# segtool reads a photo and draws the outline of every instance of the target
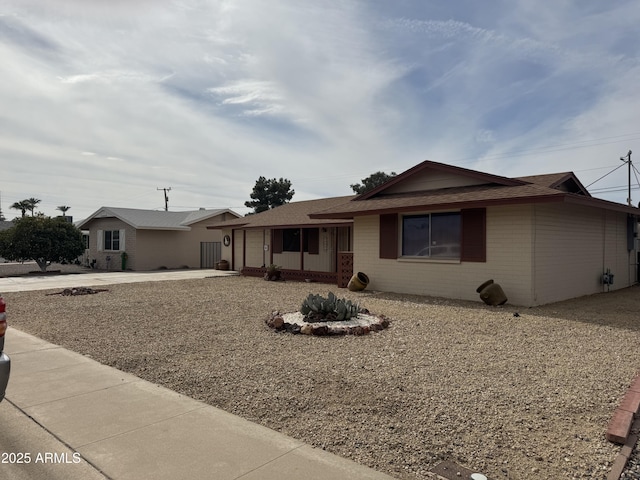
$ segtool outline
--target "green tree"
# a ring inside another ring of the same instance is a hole
[[[0,232],[0,256],[10,260],[17,261],[34,260],[44,273],[51,263],[65,261],[73,261],[84,252],[84,244],[81,231],[76,227],[63,219],[53,219],[42,216],[36,216],[30,217],[26,216],[15,221],[15,225],[7,230]]]
[[[254,200],[245,202],[245,206],[255,209],[253,213],[259,213],[282,205],[289,202],[296,191],[291,190],[291,182],[287,179],[280,178],[278,181],[276,178],[271,179],[267,179],[263,176],[260,176],[256,183],[250,196]]]
[[[25,217],[26,211],[29,210],[29,205],[26,200],[21,201],[13,203],[10,208],[21,211],[22,217]]]
[[[384,173],[386,172],[379,171],[372,174],[368,177],[361,180],[363,184],[354,184],[350,185],[353,191],[358,194],[362,194],[367,192],[375,188],[389,180],[397,175],[394,171],[389,174]]]

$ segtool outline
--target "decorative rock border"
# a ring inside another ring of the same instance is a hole
[[[95,294],[102,292],[108,291],[108,289],[95,289],[88,287],[75,287],[71,288],[66,288],[59,292],[45,294],[49,296],[53,295],[72,296],[84,295]]]
[[[287,313],[283,314],[276,310],[265,322],[268,327],[280,332],[287,332],[295,334],[302,334],[319,336],[340,335],[354,335],[358,336],[386,329],[390,324],[390,320],[383,315],[376,316],[371,314],[366,311],[362,312],[355,318],[345,321],[307,322],[303,314],[299,312]]]

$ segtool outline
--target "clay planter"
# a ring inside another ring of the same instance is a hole
[[[365,289],[369,283],[369,279],[367,275],[362,272],[357,272],[359,273],[354,274],[349,282],[347,286],[348,290],[353,291],[361,291]]]
[[[480,298],[488,305],[494,306],[501,305],[507,302],[507,298],[503,290],[499,284],[494,283],[494,280],[490,279],[479,286],[475,291],[480,294]]]
[[[222,261],[218,262],[217,267],[218,270],[229,270],[229,262],[226,260],[220,260]]]

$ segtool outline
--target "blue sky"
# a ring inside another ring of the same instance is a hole
[[[258,176],[290,179],[296,192],[293,201],[353,193],[349,186],[377,171],[401,172],[426,159],[507,176],[574,171],[586,186],[616,168],[629,150],[640,152],[640,28],[640,8],[635,1],[564,0],[442,1],[400,0],[391,1],[207,0],[0,0],[0,187],[2,212],[9,219],[20,213],[8,207],[14,202],[31,197],[42,199],[38,210],[54,216],[58,205],[68,205],[75,219],[84,218],[102,206],[162,209],[165,201],[159,188],[170,187],[169,209],[232,208],[241,213]],[[627,172],[624,166],[590,187],[594,196],[626,203]],[[637,206],[640,194],[634,173],[632,198]]]

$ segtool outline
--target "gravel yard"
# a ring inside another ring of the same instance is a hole
[[[370,292],[354,293],[321,283],[267,282],[257,278],[225,277],[107,286],[108,292],[83,296],[48,296],[42,291],[3,294],[9,305],[11,326],[248,419],[401,479],[431,479],[428,470],[445,458],[495,479],[540,479],[585,478],[605,479],[620,448],[605,440],[606,425],[640,366],[640,287],[529,309],[511,306],[489,307],[481,303]],[[263,323],[273,310],[294,312],[309,293],[327,294],[329,290],[358,302],[373,313],[386,315],[392,322],[389,329],[364,336],[322,337],[276,333]],[[80,286],[79,277],[72,276],[69,286]]]

